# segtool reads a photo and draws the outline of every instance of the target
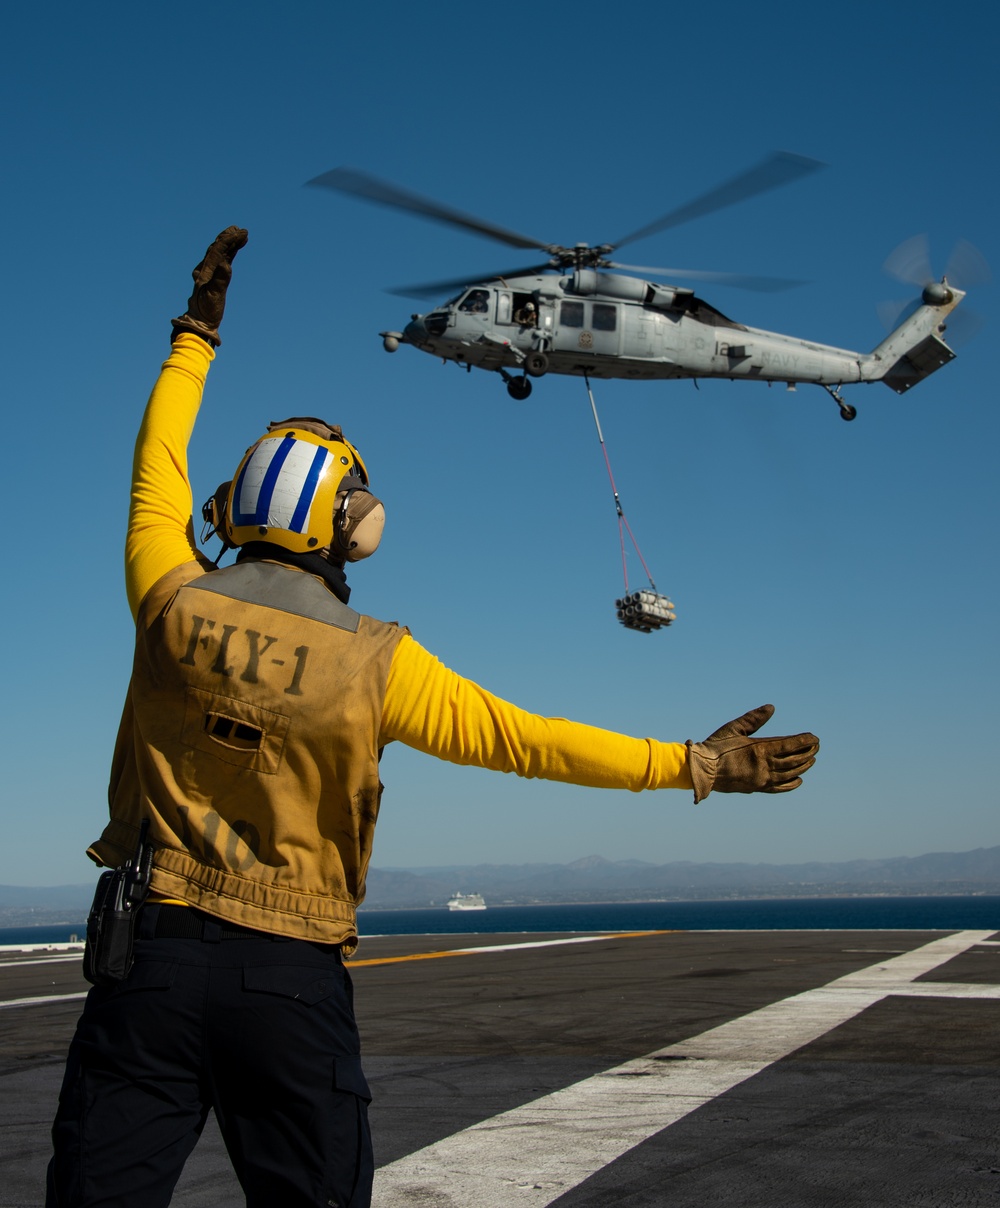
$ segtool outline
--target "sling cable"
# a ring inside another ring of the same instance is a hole
[[[617,618],[625,628],[644,633],[648,633],[669,626],[676,618],[673,604],[669,598],[659,592],[625,515],[614,479],[589,378],[585,372],[584,377],[597,432],[605,462],[613,495],[618,521],[625,592],[623,596],[615,601]],[[629,588],[625,541],[624,537],[626,530],[649,582],[649,589],[642,589],[630,592]]]

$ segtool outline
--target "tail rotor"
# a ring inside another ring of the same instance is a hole
[[[933,272],[928,235],[918,234],[904,241],[891,252],[883,264],[884,271],[894,280],[920,288],[923,296],[941,290],[942,286],[950,284],[964,291],[991,282],[992,276],[989,266],[981,251],[964,238],[956,244],[948,259],[944,273],[939,277]],[[983,326],[984,320],[979,314],[964,308],[948,316],[949,343],[957,346],[968,342]],[[924,296],[917,300],[907,299],[881,302],[876,309],[880,320],[888,331],[894,330],[919,308],[921,302],[931,300]]]

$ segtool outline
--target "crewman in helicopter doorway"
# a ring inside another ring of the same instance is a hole
[[[93,983],[70,1049],[54,1127],[46,1203],[52,1208],[165,1206],[212,1107],[249,1206],[364,1208],[370,1203],[374,1167],[351,983],[345,962],[357,948],[356,909],[362,900],[380,799],[379,754],[392,739],[451,762],[582,785],[632,790],[693,789],[696,802],[713,791],[782,793],[798,788],[820,745],[814,736],[753,737],[774,709],[757,707],[696,744],[640,739],[522,711],[446,668],[402,628],[351,609],[344,567],[376,552],[385,518],[362,456],[338,426],[307,416],[272,422],[205,507],[204,516],[237,560],[221,570],[196,550],[186,451],[219,335],[232,263],[248,234],[232,226],[220,234],[194,271],[194,289],[146,409],[136,444],[125,555],[127,591],[136,626],[134,665],[110,771],[110,820],[88,854],[104,867],[88,926],[85,970]]]

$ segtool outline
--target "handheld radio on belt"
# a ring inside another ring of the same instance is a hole
[[[126,977],[133,963],[133,932],[138,909],[148,893],[154,848],[146,840],[150,821],[143,818],[135,854],[130,861],[116,869],[105,872],[100,877],[87,923],[83,968],[84,975],[88,981],[97,986],[113,986]]]

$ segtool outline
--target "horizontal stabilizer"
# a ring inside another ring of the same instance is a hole
[[[897,393],[902,394],[940,368],[955,358],[956,354],[937,335],[932,333],[911,349],[892,366],[883,376],[882,381]]]
[[[881,380],[899,395],[904,393],[954,359],[956,355],[942,337],[948,316],[966,295],[943,281],[940,285],[932,284],[925,288],[921,305],[911,314],[868,356],[863,359],[861,367],[863,380]]]

